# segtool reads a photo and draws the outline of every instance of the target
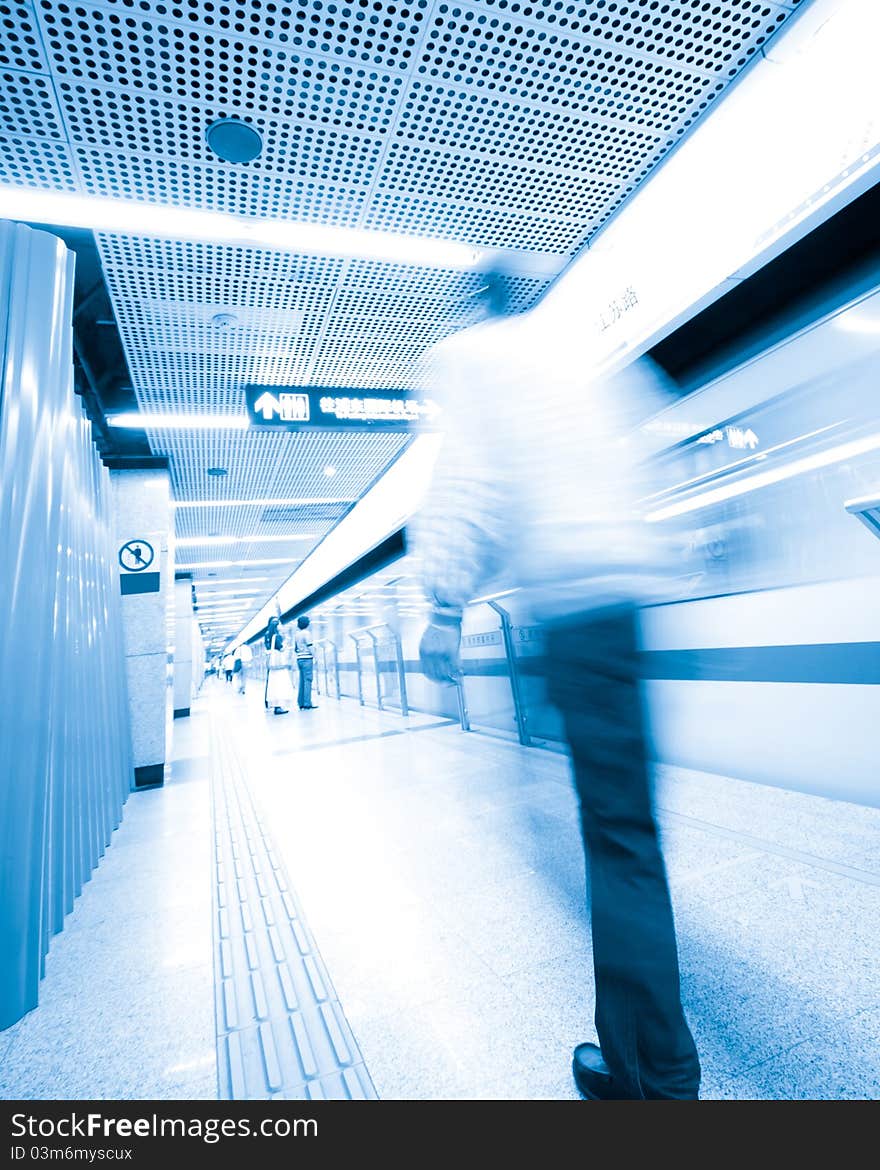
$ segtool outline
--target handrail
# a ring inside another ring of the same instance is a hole
[[[514,706],[514,711],[519,741],[524,746],[530,746],[531,742],[527,724],[527,718],[521,692],[514,644],[512,634],[512,625],[509,612],[494,600],[489,600],[485,603],[498,614],[501,620],[501,627],[502,639],[508,664],[508,670]]]

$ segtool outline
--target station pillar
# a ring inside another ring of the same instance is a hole
[[[174,585],[174,605],[175,609],[174,646],[173,719],[185,718],[190,715],[191,701],[194,688],[194,672],[201,664],[194,662],[194,646],[192,584],[191,575],[176,577]]]
[[[174,623],[173,538],[173,513],[168,468],[162,468],[111,470],[113,489],[118,581],[120,592],[133,759],[133,789],[138,790],[163,784],[169,744],[173,677],[168,647]]]

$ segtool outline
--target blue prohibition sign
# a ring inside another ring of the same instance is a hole
[[[120,548],[118,557],[121,567],[130,572],[138,572],[146,570],[152,563],[154,559],[154,549],[147,541],[135,539],[127,542]]]

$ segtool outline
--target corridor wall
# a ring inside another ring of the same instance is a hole
[[[90,427],[73,388],[72,325],[74,256],[56,236],[0,221],[0,665],[0,1029],[8,1027],[36,1005],[50,939],[57,933],[119,824],[131,782],[130,745],[120,620],[119,576],[111,541],[109,477],[91,441]]]

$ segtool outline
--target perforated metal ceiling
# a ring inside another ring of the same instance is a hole
[[[436,0],[272,0],[100,1],[0,3],[0,179],[23,185],[459,240],[475,246],[520,250],[525,274],[515,290],[523,308],[538,298],[555,272],[583,246],[792,12],[801,0],[482,0],[458,5]],[[468,323],[465,294],[476,278],[452,271],[296,256],[230,247],[171,243],[133,236],[101,235],[97,241],[141,409],[240,413],[245,381],[383,386],[411,385],[415,360],[428,345]],[[400,438],[326,439],[316,446],[288,441],[286,436],[150,432],[154,451],[169,456],[178,499],[329,495],[323,466],[337,467],[337,491],[356,499],[400,448]],[[252,123],[263,137],[263,155],[248,165],[222,164],[205,143],[209,123],[232,114]],[[253,517],[233,509],[181,513],[180,535],[253,530]],[[206,476],[208,465],[228,468],[222,480]],[[226,328],[211,324],[217,313],[236,317]]]

